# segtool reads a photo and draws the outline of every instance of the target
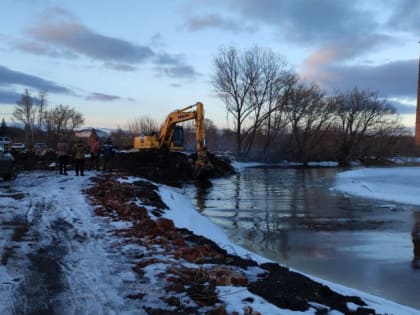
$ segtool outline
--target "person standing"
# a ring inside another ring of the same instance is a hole
[[[81,176],[84,176],[84,169],[85,153],[86,149],[85,146],[80,138],[76,141],[76,142],[74,146],[74,154],[75,168],[76,176],[79,176],[79,172]]]
[[[93,141],[97,138],[98,138],[95,128],[92,128],[88,139],[88,145],[90,146]]]
[[[111,161],[115,153],[114,147],[112,143],[110,138],[109,137],[105,143],[104,143],[102,147],[103,151],[103,160],[104,162],[103,167],[103,171],[111,170]]]
[[[68,175],[67,170],[67,165],[69,161],[69,145],[64,141],[64,137],[63,136],[57,144],[57,149],[56,151],[59,163],[59,170],[60,174],[64,175]]]
[[[96,138],[92,138],[89,145],[90,153],[90,161],[89,170],[91,170],[93,168],[99,171],[100,153],[100,144],[99,139],[97,136]]]

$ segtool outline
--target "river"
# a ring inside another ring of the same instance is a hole
[[[247,167],[233,176],[213,180],[212,185],[188,186],[183,189],[184,194],[192,197],[196,208],[204,215],[223,228],[234,242],[250,250],[296,270],[380,296],[420,310],[420,262],[415,259],[414,250],[419,251],[419,241],[413,240],[412,234],[420,232],[420,207],[367,199],[346,195],[333,190],[335,176],[340,168],[285,168],[274,166]]]

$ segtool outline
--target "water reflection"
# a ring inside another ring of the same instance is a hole
[[[213,184],[209,181],[198,181],[195,186],[196,190],[196,209],[200,212],[202,212],[206,207],[206,202],[208,194]]]
[[[190,187],[185,189],[185,195],[194,196],[197,209],[226,230],[233,241],[257,253],[296,269],[333,281],[357,288],[420,308],[419,294],[420,270],[420,211],[414,212],[411,207],[375,201],[348,196],[329,190],[339,169],[309,169],[249,168],[231,177],[214,180],[211,187]]]

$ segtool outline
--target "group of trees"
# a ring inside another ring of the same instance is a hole
[[[215,72],[212,81],[215,90],[226,105],[226,109],[233,122],[235,137],[235,154],[240,157],[258,154],[259,158],[276,157],[291,158],[306,163],[310,160],[317,160],[321,158],[327,158],[339,161],[342,165],[346,165],[353,159],[381,157],[396,149],[397,138],[406,136],[407,132],[400,122],[399,117],[394,108],[378,96],[377,92],[355,88],[348,92],[336,91],[330,96],[315,83],[305,82],[289,68],[282,58],[271,51],[255,47],[241,54],[235,47],[221,49],[214,59]]]
[[[377,92],[355,88],[347,92],[338,91],[328,94],[315,83],[307,83],[292,70],[281,56],[277,55],[270,50],[257,47],[241,52],[234,47],[221,49],[214,59],[214,73],[211,81],[215,91],[225,105],[227,113],[233,123],[233,129],[218,129],[210,120],[206,119],[207,146],[213,151],[233,151],[238,158],[253,158],[272,161],[284,159],[299,161],[305,164],[311,160],[334,160],[345,166],[355,159],[363,160],[384,158],[388,156],[413,150],[412,137],[401,123],[395,109],[379,96]],[[25,142],[29,144],[33,143],[37,133],[42,132],[49,139],[56,139],[61,135],[70,134],[84,123],[83,115],[67,105],[62,105],[46,108],[46,92],[41,92],[34,98],[26,89],[17,103],[12,117],[24,126]],[[118,129],[110,135],[116,143],[124,147],[131,147],[134,137],[142,132],[148,134],[159,131],[159,124],[149,116],[143,116],[128,124],[126,130]],[[193,149],[194,127],[190,121],[186,126],[187,147]]]
[[[46,92],[41,91],[37,97],[31,95],[26,88],[25,91],[21,96],[20,100],[18,100],[13,113],[13,119],[18,123],[22,124],[24,132],[24,142],[29,145],[33,144],[36,141],[44,140],[54,142],[61,136],[71,135],[75,129],[83,125],[84,121],[83,115],[68,105],[59,105],[47,108]]]

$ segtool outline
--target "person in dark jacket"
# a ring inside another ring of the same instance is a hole
[[[103,171],[110,171],[112,166],[111,165],[111,161],[115,153],[114,147],[112,143],[110,138],[109,137],[105,143],[104,143],[102,147],[103,153]]]
[[[84,170],[85,154],[86,148],[81,139],[79,138],[74,145],[74,156],[75,168],[76,176],[79,176],[79,172],[81,176],[84,176]]]

